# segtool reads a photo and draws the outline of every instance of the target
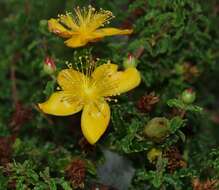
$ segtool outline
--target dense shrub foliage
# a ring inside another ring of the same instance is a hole
[[[219,19],[219,5],[217,0],[113,0],[109,1],[105,0],[88,1],[82,0],[1,0],[0,4],[1,8],[0,15],[0,126],[0,189],[11,189],[24,190],[28,189],[43,190],[97,189],[170,190],[207,190],[216,189],[219,182],[219,108],[219,93],[218,89],[219,73],[218,59],[219,35],[218,27]],[[81,132],[80,123],[81,113],[64,117],[57,117],[44,114],[36,104],[46,99],[57,89],[56,74],[70,64],[74,65],[81,58],[98,59],[98,64],[105,63],[110,60],[122,69],[129,64],[137,64],[137,68],[141,74],[141,83],[138,87],[127,93],[116,97],[117,101],[110,101],[111,115],[110,124],[105,133],[95,145],[90,145],[84,138]],[[80,48],[69,48],[65,46],[62,39],[48,31],[47,20],[67,11],[71,11],[78,6],[82,7],[90,4],[94,7],[112,11],[115,17],[109,25],[121,28],[134,28],[134,33],[129,36],[114,36]],[[56,72],[52,74],[45,69],[45,61],[53,61],[56,65]]]

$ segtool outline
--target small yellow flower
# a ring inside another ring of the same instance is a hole
[[[105,25],[104,24],[109,22],[114,16],[113,16],[112,12],[100,9],[101,10],[97,11],[92,7],[90,6],[87,8],[83,8],[82,10],[79,8],[75,9],[75,15],[71,15],[70,13],[66,13],[66,15],[59,15],[57,20],[53,18],[48,21],[48,26],[50,31],[62,37],[67,39],[64,43],[69,47],[75,48],[80,47],[85,45],[89,42],[94,42],[99,40],[106,36],[119,35],[126,35],[131,34],[133,30],[129,29],[122,30],[115,28],[99,28]]]
[[[118,71],[118,66],[115,64],[108,63],[100,66],[95,69],[90,67],[90,69],[85,69],[81,72],[72,68],[62,70],[58,75],[57,81],[60,86],[62,90],[57,92],[54,92],[51,96],[46,102],[39,104],[39,108],[45,113],[60,116],[65,116],[73,114],[83,109],[81,120],[81,124],[82,132],[85,137],[90,144],[95,144],[105,131],[108,125],[110,118],[110,108],[107,102],[110,96],[115,96],[128,91],[138,86],[141,80],[139,72],[136,68],[129,68],[124,71]]]

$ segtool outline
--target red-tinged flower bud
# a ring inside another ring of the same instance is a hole
[[[194,89],[190,88],[185,90],[184,90],[181,96],[182,101],[187,104],[190,104],[194,102],[196,98],[196,93],[192,90]]]
[[[44,61],[44,65],[43,68],[44,72],[50,75],[54,73],[56,70],[56,66],[54,61],[53,58],[49,57],[46,57]]]
[[[137,67],[137,65],[138,61],[136,57],[135,59],[135,56],[130,53],[129,52],[127,59],[126,57],[123,61],[123,67],[127,69],[128,68],[133,68]]]

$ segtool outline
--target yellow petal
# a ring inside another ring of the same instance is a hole
[[[48,25],[49,31],[54,33],[58,35],[59,36],[64,37],[62,38],[67,38],[71,37],[74,33],[71,31],[67,29],[63,26],[55,19],[51,18],[53,19],[51,19],[48,21]]]
[[[113,73],[109,75],[102,75],[102,78],[101,75],[97,81],[96,80],[96,84],[98,91],[99,95],[102,96],[106,97],[107,96],[113,96],[118,95],[121,93],[127,92],[128,91],[136,87],[140,84],[141,79],[139,71],[135,68],[129,68],[124,71],[118,71]]]
[[[131,29],[123,29],[125,30],[114,28],[101,28],[103,29],[98,29],[93,32],[92,34],[94,38],[101,38],[105,36],[120,35],[128,35],[132,33],[134,31]]]
[[[61,71],[60,71],[58,75],[57,80],[58,84],[62,87],[63,90],[69,91],[73,91],[77,92],[81,91],[82,85],[85,80],[86,80],[86,76],[83,74],[73,69],[65,69]]]
[[[139,71],[135,68],[129,68],[124,71],[117,71],[118,67],[118,65],[109,63],[110,64],[104,64],[96,68],[92,74],[92,79],[96,86],[99,92],[100,97],[101,96],[111,96],[118,95],[118,94],[126,92],[136,87],[140,84],[141,79]]]
[[[75,48],[83,46],[87,44],[89,42],[83,38],[80,37],[80,35],[75,35],[73,36],[69,39],[65,41],[65,45],[69,47]]]
[[[124,71],[117,72],[116,74],[112,75],[112,76],[109,81],[111,83],[115,84],[116,86],[112,91],[112,95],[117,94],[123,93],[133,89],[139,85],[141,81],[141,77],[139,71],[135,68],[129,68]]]
[[[53,93],[47,101],[43,103],[38,104],[39,107],[43,112],[48,114],[60,116],[64,116],[71,115],[78,112],[82,109],[83,104],[81,99],[72,95],[67,92],[63,91],[59,91],[61,92],[57,92]]]
[[[67,15],[60,15],[60,17],[59,17],[61,22],[63,23],[68,27],[75,31],[78,31],[79,27],[73,19],[69,14],[65,14]]]
[[[107,128],[110,118],[110,109],[108,104],[103,100],[95,103],[95,102],[85,105],[84,109],[83,109],[81,121],[82,132],[85,137],[90,144],[95,144],[103,134]]]
[[[103,79],[103,77],[105,77],[107,75],[111,75],[117,72],[118,66],[119,65],[108,63],[106,64],[100,65],[100,66],[96,68],[92,74],[92,76],[93,80],[98,81]]]

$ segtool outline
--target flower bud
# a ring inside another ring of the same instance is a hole
[[[181,96],[182,101],[187,104],[190,104],[194,102],[196,98],[196,93],[192,90],[194,89],[190,88],[185,90],[184,90]]]
[[[162,155],[162,151],[161,150],[156,148],[152,148],[147,154],[147,157],[150,163],[154,162],[158,157]]]
[[[46,57],[44,61],[43,69],[45,73],[50,75],[54,73],[56,70],[56,66],[54,61],[53,58],[49,57]]]
[[[137,67],[137,63],[138,61],[133,55],[129,53],[128,56],[128,58],[125,58],[123,61],[123,67],[127,69],[129,68],[133,68]]]
[[[155,142],[159,143],[161,142],[169,135],[170,131],[169,124],[169,120],[163,117],[157,117],[155,118],[154,118],[150,121],[147,124],[144,129],[144,134],[149,138]]]

